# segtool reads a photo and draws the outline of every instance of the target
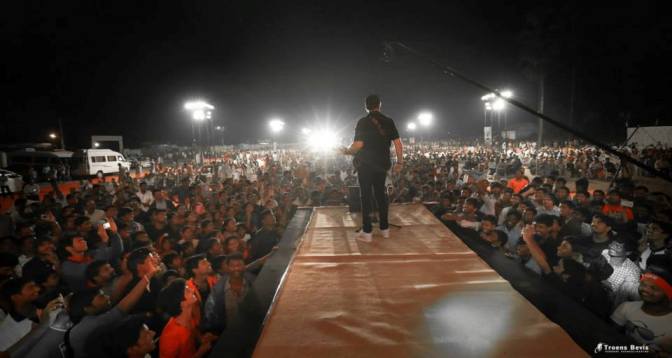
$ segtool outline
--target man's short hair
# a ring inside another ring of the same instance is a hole
[[[523,219],[522,218],[522,214],[520,211],[513,209],[512,209],[507,212],[506,217],[510,216],[514,216],[519,220]]]
[[[85,272],[85,276],[87,281],[93,281],[94,278],[99,274],[100,268],[109,263],[107,260],[95,260],[87,265]]]
[[[168,253],[163,256],[162,261],[166,266],[170,266],[175,259],[179,257],[180,257],[178,253],[174,251]]]
[[[552,226],[554,221],[554,215],[546,214],[540,214],[535,217],[535,222],[538,224],[542,224],[547,226],[548,227]]]
[[[141,247],[143,248],[138,248],[132,251],[129,255],[127,261],[127,268],[134,276],[138,275],[137,269],[137,265],[144,263],[144,262],[151,253],[150,249],[146,247]]]
[[[172,317],[175,317],[182,313],[181,303],[184,299],[186,285],[186,281],[181,278],[177,278],[160,291],[157,303],[158,309]]]
[[[485,215],[482,219],[481,221],[487,221],[493,224],[493,225],[497,225],[497,218],[493,215]]]
[[[21,277],[13,278],[7,281],[2,285],[2,289],[0,291],[0,295],[7,303],[11,302],[11,297],[15,295],[20,294],[26,284],[33,281],[29,279]]]
[[[99,294],[99,289],[88,289],[90,290],[80,291],[75,293],[71,298],[69,302],[69,313],[71,321],[76,324],[84,317],[86,316],[85,308],[90,306],[95,297]]]
[[[244,261],[244,258],[242,254],[240,253],[235,253],[231,254],[226,257],[226,261],[227,265],[232,261],[236,261],[236,260],[245,262]]]
[[[366,107],[366,109],[370,110],[375,109],[380,107],[381,101],[378,95],[372,94],[368,96],[367,96],[365,101]]]
[[[602,213],[596,213],[593,215],[593,219],[597,219],[613,229],[615,224],[613,219],[607,215]]]
[[[573,201],[569,200],[563,200],[561,203],[562,205],[567,207],[573,210],[577,209],[576,208],[576,204]]]
[[[197,254],[199,255],[194,255],[187,258],[185,264],[186,273],[187,277],[191,277],[195,274],[193,274],[193,270],[197,268],[200,262],[201,261],[207,257],[203,254]]]
[[[474,207],[474,208],[478,208],[478,200],[475,198],[468,198],[465,200],[465,204],[468,204]]]
[[[139,314],[123,318],[121,321],[111,324],[109,328],[103,329],[107,334],[103,334],[102,336],[87,340],[87,350],[91,349],[104,352],[106,357],[126,357],[128,354],[128,349],[136,345],[139,339],[141,331],[146,322],[145,316]],[[94,344],[98,347],[93,347]]]

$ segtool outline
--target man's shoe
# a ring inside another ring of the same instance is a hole
[[[366,233],[361,230],[357,233],[357,234],[355,238],[356,240],[367,243],[371,243],[373,241],[372,237],[372,233]]]
[[[383,238],[388,239],[390,236],[390,229],[388,228],[389,229],[380,230],[383,237]]]

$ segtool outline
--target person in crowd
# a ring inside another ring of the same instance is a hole
[[[96,208],[96,202],[92,199],[86,200],[84,211],[84,215],[88,218],[91,223],[98,224],[102,224],[105,219],[105,211]]]
[[[638,263],[641,270],[645,270],[649,259],[655,256],[662,256],[666,254],[666,249],[669,248],[672,243],[672,224],[660,221],[654,221],[647,225],[645,233],[642,238],[643,243],[643,247],[640,251],[638,259]]]
[[[613,269],[612,275],[607,278],[606,283],[612,292],[611,299],[615,307],[626,301],[634,301],[639,299],[638,292],[638,282],[640,275],[640,270],[638,266],[628,258],[628,246],[626,242],[612,241],[607,249],[602,254],[608,263]]]
[[[529,180],[528,179],[524,177],[524,173],[522,169],[518,169],[515,173],[514,177],[509,180],[507,184],[507,187],[512,189],[515,194],[519,193],[529,184]]]
[[[122,319],[129,313],[138,302],[147,290],[154,275],[158,269],[155,265],[150,267],[145,274],[117,304],[113,306],[109,296],[94,288],[94,289],[78,292],[70,299],[70,317],[74,325],[69,332],[68,338],[65,343],[69,350],[73,351],[75,357],[87,357],[89,356],[86,346],[87,339],[96,333],[96,331]]]
[[[609,299],[609,290],[601,284],[600,280],[583,265],[572,257],[562,257],[558,262],[558,266],[554,267],[554,271],[559,277],[561,282],[560,287],[563,292],[582,304],[602,319],[606,319],[611,314],[611,303]]]
[[[225,261],[226,265],[226,273],[219,280],[212,290],[205,304],[205,329],[219,334],[226,328],[227,322],[231,322],[237,314],[239,305],[246,296],[250,289],[253,281],[251,274],[247,271],[243,257],[239,254],[232,254],[227,257]]]
[[[239,304],[248,296],[250,284],[276,246],[296,207],[313,203],[338,202],[357,181],[347,157],[331,159],[326,177],[309,152],[288,149],[273,154],[265,150],[229,149],[224,153],[205,153],[205,165],[195,162],[194,152],[175,152],[143,180],[124,174],[117,183],[94,184],[88,181],[70,191],[51,184],[55,194],[43,193],[38,197],[15,193],[6,212],[0,213],[0,291],[6,293],[0,300],[0,321],[15,328],[20,339],[6,351],[13,356],[47,356],[65,346],[64,336],[72,324],[69,310],[55,308],[62,294],[66,303],[71,289],[77,297],[92,290],[104,292],[95,302],[87,302],[87,312],[96,317],[106,294],[114,305],[120,303],[146,275],[150,266],[160,267],[129,312],[142,314],[142,324],[131,317],[102,324],[82,345],[89,356],[105,356],[101,349],[114,356],[166,355],[206,354],[216,341],[214,335],[234,323]],[[664,194],[641,185],[634,176],[629,183],[618,178],[614,182],[621,198],[618,202],[602,191],[609,183],[585,178],[593,161],[602,162],[594,168],[605,167],[603,156],[583,146],[530,146],[521,142],[509,143],[505,154],[498,147],[452,142],[431,144],[422,143],[409,144],[399,175],[390,176],[386,185],[395,189],[390,202],[440,201],[435,212],[460,237],[485,238],[489,244],[504,244],[502,250],[492,250],[493,255],[503,254],[560,288],[556,294],[579,301],[601,318],[610,315],[611,304],[604,304],[604,297],[615,298],[608,280],[616,281],[630,260],[642,270],[654,270],[671,251],[669,223],[672,219],[672,201]],[[193,283],[192,296],[201,295],[202,308],[198,304],[187,313],[172,311],[159,298],[161,290],[180,281],[171,308],[183,306],[188,279]],[[215,285],[203,285],[201,267],[206,260],[190,261],[195,254],[205,255],[219,279]],[[230,166],[230,176],[223,178],[220,169],[203,176],[205,166],[216,168],[224,163]],[[613,241],[626,243],[626,257],[608,251]],[[654,163],[663,153],[660,149],[645,150],[641,157]],[[572,198],[561,175],[571,177],[576,186]],[[137,194],[143,191],[154,200],[147,208]],[[625,223],[617,213],[632,210],[634,218]],[[152,332],[162,336],[158,351],[152,347]],[[665,347],[665,339],[656,331],[655,346]],[[111,229],[99,227],[99,210]],[[493,168],[509,167],[488,173],[486,162]],[[496,215],[498,224],[494,231],[492,218],[486,215]],[[651,301],[640,290],[641,301]],[[635,331],[650,336],[639,327]]]
[[[613,189],[609,191],[606,203],[602,206],[601,211],[604,214],[612,218],[616,224],[622,225],[626,224],[634,219],[634,215],[631,208],[623,206],[620,191]]]
[[[601,257],[604,250],[607,250],[610,244],[617,235],[612,231],[613,219],[603,214],[598,213],[594,215],[591,226],[593,233],[591,237],[584,240],[577,244],[576,250],[582,254],[585,262],[589,264],[593,263]]]
[[[143,181],[139,184],[139,189],[136,193],[137,198],[140,200],[141,208],[142,212],[147,212],[151,206],[154,202],[154,198],[151,191],[147,190],[147,183]]]
[[[641,300],[624,302],[618,306],[611,316],[611,320],[617,325],[629,336],[640,343],[649,345],[653,351],[669,355],[672,351],[672,275],[670,269],[672,264],[668,258],[659,260],[659,265],[650,265],[640,279],[638,289]]]
[[[97,249],[89,250],[88,244],[84,237],[77,234],[68,236],[61,242],[63,257],[61,268],[64,281],[72,291],[79,291],[85,289],[86,283],[86,279],[85,274],[87,265],[95,260],[102,260],[113,261],[119,259],[123,250],[123,245],[120,237],[117,233],[117,228],[115,222],[110,222],[109,234],[102,224],[98,225],[97,235],[101,239],[101,243]]]
[[[185,279],[176,279],[161,290],[159,297],[159,308],[170,317],[161,334],[159,342],[159,356],[170,358],[198,358],[206,356],[210,351],[217,336],[209,332],[202,335],[198,328],[201,319],[198,308],[199,303],[196,294],[186,283]]]
[[[275,216],[271,210],[265,210],[261,215],[262,228],[257,231],[248,243],[250,255],[249,253],[248,263],[259,259],[269,254],[275,246],[279,243],[280,239],[276,226]]]
[[[0,298],[2,298],[2,313],[0,323],[0,352],[8,349],[31,331],[33,324],[37,324],[39,320],[38,308],[34,304],[39,296],[39,288],[34,281],[23,278],[12,278],[3,284],[0,294]]]
[[[567,236],[583,236],[582,226],[582,222],[579,217],[575,215],[576,205],[573,201],[569,200],[565,200],[561,202],[559,209],[560,209],[561,227],[559,234],[560,237],[563,238]]]
[[[134,315],[125,318],[111,325],[107,331],[111,333],[96,339],[89,339],[87,347],[90,350],[95,350],[99,357],[110,357],[145,358],[150,357],[156,348],[156,344],[155,340],[156,332],[150,329],[147,325],[142,315]],[[94,345],[98,345],[98,350]]]
[[[187,286],[193,291],[197,298],[201,310],[203,307],[206,300],[217,281],[217,277],[213,273],[212,266],[205,255],[196,255],[186,259],[185,269],[189,278],[186,282]]]
[[[522,215],[518,210],[514,210],[507,211],[506,219],[503,225],[498,226],[497,230],[502,232],[507,235],[507,239],[505,244],[503,248],[506,252],[510,254],[515,253],[516,248],[520,240],[522,233]]]

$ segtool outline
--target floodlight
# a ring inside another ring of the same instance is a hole
[[[492,109],[496,111],[499,111],[504,109],[506,105],[506,101],[500,98],[499,98],[492,102]]]
[[[311,133],[308,138],[308,144],[311,149],[315,151],[319,151],[326,152],[332,150],[337,147],[339,141],[335,132],[329,129],[322,129]]]
[[[283,130],[285,125],[284,121],[283,121],[279,119],[273,119],[269,121],[269,125],[271,129],[271,131],[275,133],[279,132]]]
[[[433,119],[433,114],[429,112],[423,112],[418,115],[418,120],[421,126],[428,126],[432,123]]]

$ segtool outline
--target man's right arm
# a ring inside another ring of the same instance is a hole
[[[395,148],[396,155],[397,159],[397,164],[403,164],[403,145],[400,138],[397,138],[393,140],[393,141]]]

